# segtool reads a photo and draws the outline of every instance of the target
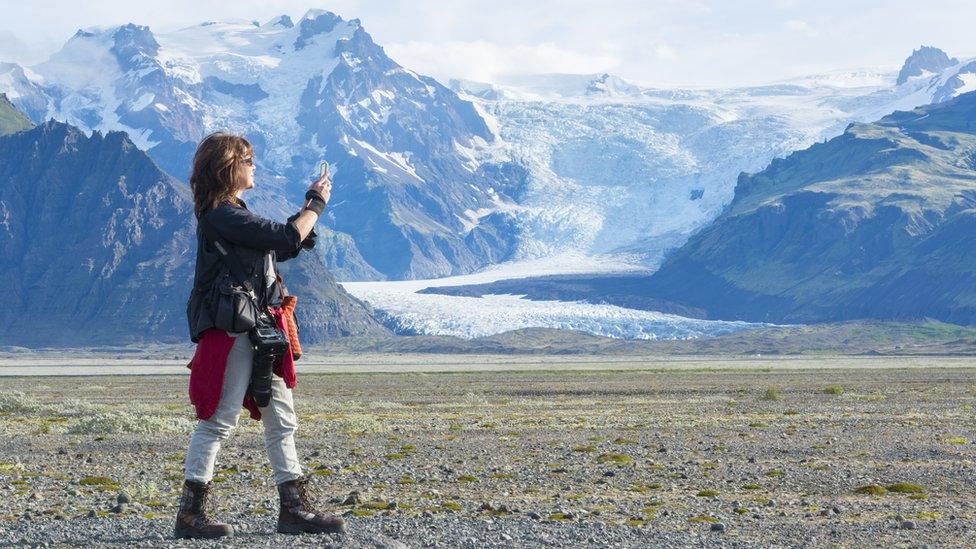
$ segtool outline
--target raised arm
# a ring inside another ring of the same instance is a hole
[[[314,247],[315,241],[314,225],[329,200],[331,193],[331,182],[326,168],[321,177],[310,185],[305,197],[305,201],[301,210],[296,214],[289,218],[289,223],[294,223],[301,237],[300,249],[276,249],[276,255],[278,261],[286,261],[297,256],[301,248],[310,249]]]

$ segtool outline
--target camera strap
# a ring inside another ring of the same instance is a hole
[[[233,249],[232,245],[225,239],[218,232],[207,219],[206,213],[199,218],[198,222],[206,238],[208,238],[218,253],[218,257],[226,264],[230,272],[250,297],[259,311],[261,311],[254,288],[250,282],[239,259]]]

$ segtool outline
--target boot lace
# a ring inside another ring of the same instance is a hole
[[[299,500],[306,511],[317,515],[321,515],[313,506],[310,499],[308,487],[308,478],[303,478],[298,481],[297,485],[297,489]]]
[[[188,488],[189,492],[185,508],[191,515],[195,515],[200,524],[211,524],[213,521],[209,514],[209,486],[204,486],[200,488]]]
[[[200,497],[198,506],[200,519],[204,524],[209,524],[213,522],[209,514],[208,504],[209,502],[209,490],[205,490]]]

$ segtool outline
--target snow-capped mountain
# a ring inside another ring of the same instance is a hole
[[[630,253],[646,266],[655,267],[666,251],[682,244],[689,236],[715,218],[731,200],[738,174],[762,170],[771,160],[841,133],[850,122],[874,120],[891,112],[949,99],[976,87],[976,61],[952,59],[939,49],[923,47],[906,60],[901,71],[841,71],[762,86],[723,90],[661,89],[632,84],[611,75],[540,75],[514,79],[498,84],[452,81],[452,88],[476,103],[498,132],[509,154],[527,169],[526,182],[518,196],[517,222],[521,231],[515,258],[524,259],[579,251],[587,254]]]
[[[208,132],[221,128],[245,134],[254,143],[259,163],[259,211],[286,209],[303,194],[311,168],[323,158],[334,166],[334,191],[324,239],[325,257],[341,276],[361,278],[404,278],[439,276],[470,271],[510,256],[514,232],[505,214],[490,215],[511,204],[499,175],[506,167],[482,161],[493,154],[494,135],[472,104],[435,81],[404,68],[392,61],[355,19],[347,21],[330,12],[311,10],[296,23],[284,15],[262,24],[251,21],[210,22],[157,36],[147,27],[132,24],[78,31],[51,59],[27,69],[11,64],[0,65],[0,90],[38,122],[53,117],[87,130],[123,131],[169,173],[185,180],[196,143]]]
[[[325,262],[345,280],[430,278],[470,272],[502,261],[581,252],[585,254],[627,254],[648,267],[656,266],[663,254],[716,217],[729,202],[738,174],[762,170],[771,160],[841,133],[850,122],[874,120],[890,112],[945,100],[976,87],[976,61],[955,59],[933,47],[917,49],[898,72],[867,70],[827,73],[764,86],[719,90],[663,89],[638,85],[609,74],[527,76],[500,83],[451,82],[451,89],[394,63],[356,20],[313,9],[296,23],[284,15],[263,23],[252,21],[209,22],[162,35],[137,25],[79,31],[50,60],[30,68],[0,64],[0,91],[37,121],[53,117],[89,130],[122,130],[172,175],[185,178],[195,143],[210,130],[228,129],[246,134],[257,147],[260,180],[253,201],[257,210],[282,217],[302,194],[309,169],[322,157],[333,163],[335,186],[322,240]]]

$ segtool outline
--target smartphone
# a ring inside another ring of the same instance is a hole
[[[327,161],[323,160],[317,163],[315,171],[311,175],[310,177],[313,182],[327,176],[329,172],[329,165]]]

